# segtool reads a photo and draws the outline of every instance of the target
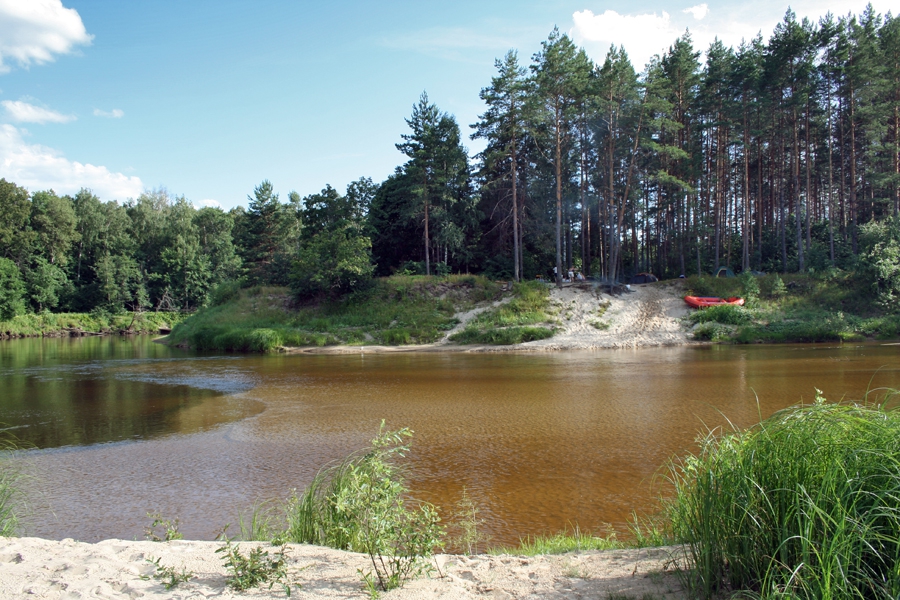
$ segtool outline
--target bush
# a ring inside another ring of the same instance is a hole
[[[675,536],[683,543],[695,568],[691,582],[698,594],[708,598],[725,588],[750,591],[763,598],[897,598],[900,585],[900,413],[880,407],[825,403],[819,396],[813,405],[784,409],[748,431],[708,436],[700,441],[700,452],[672,463],[670,477],[676,492],[667,507]]]
[[[368,587],[374,592],[378,588],[385,591],[401,586],[405,580],[429,569],[428,563],[423,561],[439,546],[442,533],[436,508],[429,503],[413,501],[407,498],[408,490],[396,460],[409,450],[403,441],[412,435],[411,430],[385,431],[383,421],[378,434],[372,441],[371,448],[364,454],[352,455],[337,465],[320,471],[306,490],[290,500],[286,511],[287,529],[279,538],[284,541],[315,544],[369,554],[374,571],[364,575]]]
[[[291,287],[299,299],[306,300],[322,296],[335,298],[353,291],[363,289],[371,283],[374,269],[371,259],[371,242],[369,238],[355,235],[345,230],[316,233],[300,250],[291,272]]]

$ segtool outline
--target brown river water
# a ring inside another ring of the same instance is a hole
[[[660,476],[668,459],[693,448],[697,435],[718,426],[746,427],[790,404],[814,400],[816,387],[830,400],[861,399],[869,388],[900,388],[900,345],[875,343],[832,345],[709,346],[547,353],[417,353],[350,355],[202,355],[164,347],[145,338],[81,338],[0,341],[0,423],[33,447],[13,458],[27,473],[29,510],[24,534],[91,541],[107,538],[141,539],[151,511],[178,518],[187,538],[211,539],[257,502],[286,498],[293,488],[302,488],[320,467],[368,444],[383,418],[390,428],[410,427],[415,433],[407,464],[409,486],[417,497],[437,503],[446,519],[465,490],[478,507],[492,545],[516,543],[521,537],[575,527],[600,532],[610,525],[623,532],[633,512],[650,514],[665,486]]]

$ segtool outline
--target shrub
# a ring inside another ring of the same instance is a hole
[[[880,407],[825,403],[820,395],[813,405],[787,408],[747,431],[708,436],[700,441],[699,452],[672,463],[670,477],[676,492],[667,507],[675,536],[684,544],[694,567],[691,582],[698,594],[708,598],[729,586],[732,590],[747,590],[763,598],[896,598],[900,587],[900,413]]]
[[[279,539],[292,542],[317,544],[369,554],[374,571],[364,575],[368,587],[374,591],[376,586],[385,591],[401,586],[405,580],[429,570],[429,565],[425,560],[439,544],[442,533],[436,508],[429,503],[409,500],[404,478],[395,461],[409,450],[403,441],[412,435],[411,430],[385,431],[383,421],[378,434],[372,441],[370,449],[364,454],[354,454],[335,466],[321,470],[304,492],[291,498],[286,511],[287,529]]]
[[[371,262],[371,242],[369,238],[355,235],[345,229],[316,234],[300,250],[291,272],[291,286],[298,298],[302,300],[323,296],[334,298],[367,287],[371,282],[375,267]]]

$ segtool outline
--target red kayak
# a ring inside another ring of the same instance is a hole
[[[687,304],[693,308],[701,308],[728,304],[732,305],[741,306],[744,304],[744,299],[739,297],[731,297],[727,298],[709,297],[685,296],[684,299]]]

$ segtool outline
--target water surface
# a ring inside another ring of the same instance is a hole
[[[446,354],[199,356],[137,341],[131,351],[107,341],[119,354],[105,358],[89,352],[67,358],[45,348],[36,364],[23,360],[13,341],[1,348],[3,389],[16,391],[0,400],[1,421],[14,414],[20,435],[45,449],[26,452],[21,460],[35,476],[29,486],[36,500],[28,533],[46,537],[88,540],[141,537],[150,510],[179,517],[186,537],[211,538],[255,502],[286,497],[292,488],[302,488],[319,467],[367,444],[383,418],[392,429],[407,426],[416,431],[408,464],[411,489],[448,511],[460,498],[464,487],[478,505],[493,543],[514,543],[519,537],[578,525],[583,529],[623,528],[632,513],[652,511],[661,486],[653,482],[668,458],[691,448],[698,433],[728,423],[743,428],[794,402],[813,400],[818,387],[829,399],[860,398],[868,388],[900,387],[899,346],[874,344],[769,346],[716,346],[537,354]],[[33,405],[42,423],[60,405],[67,418],[55,421],[56,443],[26,416]],[[68,380],[104,390],[101,402],[84,390],[64,401],[41,398],[46,389],[61,399]],[[115,435],[90,440],[65,434],[69,421],[80,431],[109,430]],[[93,419],[144,425],[91,427]],[[109,418],[110,405],[124,418]]]

